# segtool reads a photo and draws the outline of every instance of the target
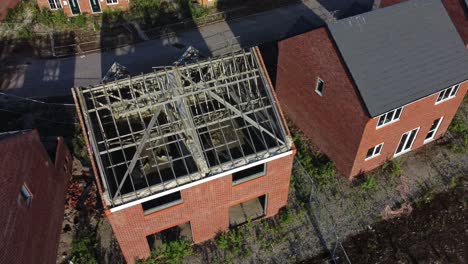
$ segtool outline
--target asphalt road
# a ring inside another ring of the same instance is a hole
[[[244,48],[249,47],[283,38],[289,34],[298,20],[306,21],[309,27],[315,27],[323,23],[321,17],[328,20],[331,14],[315,0],[307,0],[302,4],[291,5],[246,17],[219,23],[192,30],[174,34],[172,37],[148,41],[110,51],[97,52],[79,56],[56,59],[31,59],[22,62],[18,65],[11,65],[7,67],[11,73],[8,77],[1,80],[1,89],[20,96],[33,97],[62,96],[70,94],[70,88],[76,86],[85,86],[98,84],[113,62],[117,62],[125,66],[133,73],[150,72],[154,66],[171,65],[185,50],[190,45],[198,49],[208,56],[214,56],[225,53],[240,46]]]

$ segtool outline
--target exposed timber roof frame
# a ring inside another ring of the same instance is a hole
[[[210,177],[224,173],[287,152],[291,149],[291,143],[275,102],[266,74],[260,64],[256,53],[253,49],[248,51],[241,51],[206,61],[180,66],[165,67],[155,72],[87,88],[80,87],[74,88],[85,123],[87,134],[103,185],[103,197],[108,205],[113,207],[139,200]]]

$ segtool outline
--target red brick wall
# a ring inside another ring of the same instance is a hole
[[[8,10],[9,9],[14,8],[17,4],[21,2],[21,0],[4,0],[0,1],[0,21],[4,21],[2,20],[6,17]]]
[[[114,8],[118,8],[122,10],[126,10],[128,9],[130,4],[130,0],[118,0],[118,4],[114,4],[110,5],[107,4],[106,0],[98,0],[100,4],[102,12],[108,8],[112,9]],[[78,0],[78,3],[80,7],[81,13],[86,14],[92,14],[91,3],[90,5],[90,0]],[[68,16],[72,16],[71,10],[70,7],[69,0],[61,0],[62,5],[64,13]],[[44,8],[50,8],[48,0],[37,0],[39,7]],[[65,6],[63,1],[67,1],[67,5]]]
[[[458,90],[456,97],[441,103],[435,105],[438,93],[425,98],[405,106],[403,110],[399,121],[387,125],[376,130],[376,125],[378,121],[378,117],[369,120],[365,130],[351,175],[354,176],[364,171],[368,171],[377,167],[387,160],[392,158],[399,143],[402,134],[415,128],[420,127],[419,131],[412,147],[413,150],[424,145],[424,140],[434,120],[443,116],[443,119],[435,135],[435,139],[439,138],[445,133],[466,93],[468,88],[468,82],[464,82]],[[384,144],[381,155],[367,161],[364,160],[368,149],[383,142]]]
[[[150,257],[150,249],[145,236],[147,236],[174,226],[190,221],[194,240],[198,243],[212,238],[218,233],[229,229],[229,207],[265,194],[268,196],[267,207],[267,216],[274,216],[280,208],[286,205],[287,201],[292,164],[294,154],[268,163],[266,175],[262,177],[237,185],[232,186],[232,176],[227,176],[180,191],[184,203],[145,216],[141,204],[112,213],[108,210],[106,213],[125,257],[128,263],[134,263],[135,259]]]
[[[0,141],[0,148],[2,152],[0,156],[0,184],[0,225],[2,229],[0,237],[0,263],[55,263],[60,232],[63,219],[65,193],[70,174],[63,173],[64,169],[56,170],[43,145],[36,130],[25,134],[14,136]],[[59,151],[56,155],[57,160],[62,160],[59,166],[63,168],[64,164],[70,172],[71,168],[71,157],[61,138],[58,143]],[[20,196],[21,187],[24,182],[34,196],[29,208]],[[68,156],[69,164],[62,163]]]
[[[354,87],[341,61],[336,48],[331,40],[326,28],[320,28],[280,42],[279,47],[278,70],[277,75],[276,90],[280,103],[286,114],[293,122],[323,152],[334,161],[338,170],[345,175],[350,173],[363,130],[368,118]],[[322,97],[315,92],[316,83],[318,76],[325,82],[324,93]]]

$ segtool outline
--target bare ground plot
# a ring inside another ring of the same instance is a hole
[[[452,190],[437,195],[432,199],[423,200],[415,205],[415,209],[410,216],[380,222],[371,226],[368,230],[352,236],[344,242],[347,253],[354,263],[466,263],[466,247],[465,218],[468,213],[466,205],[467,180],[465,176]],[[319,258],[314,258],[305,262],[309,263],[316,263],[323,260]]]

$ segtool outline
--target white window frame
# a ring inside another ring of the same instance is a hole
[[[430,129],[426,135],[426,138],[427,136],[428,134],[433,132],[432,136],[429,138],[427,138],[424,141],[424,144],[426,144],[434,140],[435,136],[437,133],[440,126],[442,122],[444,117],[443,116],[438,119],[434,120],[435,121],[439,120],[438,121],[438,123],[434,129]],[[432,123],[431,126],[432,128]]]
[[[49,6],[51,10],[58,10],[63,8],[62,5],[61,0],[48,0]],[[55,2],[54,3],[56,7],[54,9],[52,6],[51,2]]]
[[[401,116],[403,112],[404,106],[402,106],[387,112],[383,114],[378,117],[377,121],[376,130],[385,126],[393,123],[399,121]],[[390,121],[386,122],[385,121],[390,114],[391,116]],[[380,121],[383,117],[384,122],[380,125],[379,126]],[[401,109],[399,113],[398,117],[396,117],[396,113],[397,113],[399,109]]]
[[[318,77],[316,82],[316,86],[315,91],[318,95],[323,96],[325,82],[319,77]],[[319,90],[319,84],[322,83],[322,91]]]
[[[451,99],[455,97],[461,85],[462,84],[457,84],[441,91],[438,96],[436,100],[435,105],[436,105]],[[445,95],[449,94],[448,95],[448,96]]]
[[[417,138],[420,128],[421,127],[416,127],[418,128],[411,129],[411,130],[404,133],[401,136],[397,146],[395,150],[394,157],[397,157],[411,151],[412,149],[412,147]],[[413,140],[410,145],[407,149],[404,149],[404,146],[408,143],[409,137],[409,136],[413,130],[416,130],[416,132]],[[400,144],[402,139],[405,134],[408,134],[408,136],[405,141],[402,148],[401,152],[397,153],[398,149],[398,147]]]
[[[380,155],[382,151],[384,144],[385,143],[381,143],[369,149],[373,149],[373,152],[371,156],[367,157],[367,154],[369,150],[366,153],[366,157],[365,159],[366,161],[374,158]],[[379,149],[378,153],[377,150],[377,149]],[[379,147],[380,145],[380,149]]]
[[[119,0],[106,0],[106,4],[109,5],[118,5],[119,4]]]

